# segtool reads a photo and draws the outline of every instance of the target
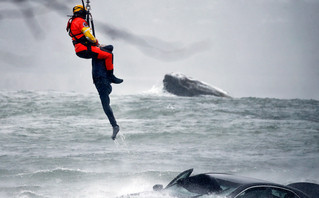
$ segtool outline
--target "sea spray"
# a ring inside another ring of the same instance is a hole
[[[28,91],[0,91],[0,196],[5,197],[43,197],[47,198],[68,197],[114,197],[142,191],[152,191],[153,184],[163,184],[164,186],[183,170],[194,168],[194,174],[206,172],[224,172],[254,177],[284,184],[301,181],[308,181],[318,183],[319,173],[319,135],[319,101],[298,99],[288,100],[269,98],[234,98],[198,97],[190,98],[148,93],[133,95],[112,95],[112,105],[121,129],[116,143],[110,138],[112,129],[102,109],[96,93],[67,93],[51,91],[46,92]]]

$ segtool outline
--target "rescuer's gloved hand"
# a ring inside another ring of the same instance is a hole
[[[94,45],[92,46],[100,46],[100,45],[97,39],[96,38],[96,42],[92,44]]]

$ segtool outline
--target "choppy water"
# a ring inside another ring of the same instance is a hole
[[[18,91],[0,91],[0,197],[39,198],[75,197],[106,198],[119,196],[125,194],[151,190],[153,185],[157,183],[166,184],[180,172],[189,168],[194,168],[194,173],[209,172],[225,172],[254,177],[284,184],[299,181],[309,181],[319,183],[319,101],[311,100],[292,100],[249,98],[230,99],[210,97],[199,97],[193,98],[169,96],[162,94],[145,94],[121,96],[111,96],[112,106],[121,128],[121,135],[115,143],[111,139],[111,129],[102,110],[97,93],[81,94],[75,93]]]

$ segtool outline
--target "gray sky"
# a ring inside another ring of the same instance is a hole
[[[100,43],[113,44],[115,48],[115,74],[125,80],[124,84],[113,86],[113,94],[133,94],[148,90],[162,82],[165,73],[179,72],[227,91],[231,96],[238,97],[310,98],[319,100],[319,1],[311,0],[201,0],[197,1],[183,0],[119,0],[115,1],[105,0],[91,0],[92,13],[96,22],[96,34]],[[91,77],[91,61],[76,57],[71,41],[65,30],[67,19],[66,15],[71,14],[73,5],[80,4],[79,0],[70,0],[66,5],[69,10],[62,8],[57,12],[37,4],[31,4],[30,7],[35,7],[39,10],[32,19],[24,20],[17,15],[7,18],[2,14],[0,21],[2,27],[0,57],[0,89],[17,90],[56,90],[61,91],[96,92]],[[17,5],[3,1],[1,10],[11,11],[20,10]]]

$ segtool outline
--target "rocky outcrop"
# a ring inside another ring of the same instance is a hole
[[[191,97],[194,96],[207,95],[211,95],[219,97],[230,97],[226,92],[218,88],[213,87],[207,84],[197,80],[194,80],[182,74],[170,73],[172,74],[167,74],[165,75],[163,80],[164,90],[172,94],[179,96],[187,96]]]

